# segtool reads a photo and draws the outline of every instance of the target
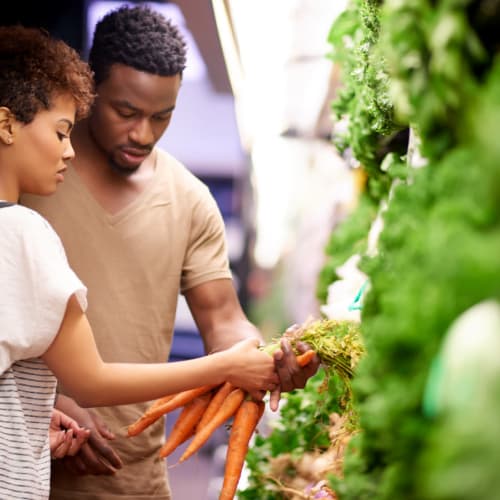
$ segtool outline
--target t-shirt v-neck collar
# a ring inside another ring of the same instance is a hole
[[[115,213],[111,213],[102,206],[93,195],[87,186],[83,181],[74,167],[71,169],[71,173],[74,178],[73,181],[77,189],[83,196],[89,200],[89,205],[92,206],[94,211],[111,226],[117,224],[125,218],[137,208],[135,207],[142,205],[143,199],[150,195],[151,191],[153,190],[158,172],[157,166],[158,162],[158,155],[156,150],[153,150],[152,154],[154,154],[154,169],[152,177],[144,188],[131,202]]]

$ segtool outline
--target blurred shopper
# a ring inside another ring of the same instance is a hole
[[[259,331],[247,319],[239,303],[231,278],[222,217],[207,187],[173,157],[154,146],[168,127],[175,107],[186,61],[186,45],[177,28],[161,15],[144,6],[119,8],[105,16],[97,25],[89,58],[95,77],[97,97],[90,116],[75,128],[73,138],[76,154],[65,183],[55,196],[45,199],[28,196],[22,202],[43,214],[53,225],[63,241],[71,265],[89,288],[89,316],[100,352],[106,361],[161,362],[167,360],[171,347],[178,293],[183,293],[209,353],[220,351],[245,338],[261,338]],[[150,499],[166,500],[171,498],[164,461],[157,456],[164,437],[164,421],[159,421],[134,439],[124,437],[124,428],[142,414],[147,405],[114,406],[86,411],[64,396],[59,396],[57,406],[93,432],[77,456],[63,459],[68,468],[54,467],[52,499]],[[280,392],[302,387],[319,366],[317,360],[306,369],[299,369],[289,345],[285,345],[274,357],[281,384],[271,395],[273,408],[277,408]],[[264,393],[254,392],[253,397],[262,398]]]

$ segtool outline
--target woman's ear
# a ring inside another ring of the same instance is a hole
[[[13,131],[14,117],[10,110],[4,106],[0,106],[0,141],[5,144],[9,145],[13,143]]]

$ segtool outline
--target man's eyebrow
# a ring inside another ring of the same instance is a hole
[[[140,112],[141,110],[130,103],[129,101],[125,100],[117,100],[112,102],[115,106],[124,107],[136,112]],[[156,112],[155,113],[156,115],[159,114],[167,113],[172,111],[175,109],[175,105]]]
[[[135,111],[139,111],[139,109],[132,105],[129,101],[125,100],[114,100],[116,101],[112,101],[115,106],[127,107],[128,108]]]

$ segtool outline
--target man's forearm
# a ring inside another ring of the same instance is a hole
[[[257,327],[247,320],[240,319],[219,325],[210,332],[207,333],[203,336],[207,353],[211,353],[220,351],[230,347],[239,341],[248,338],[257,338],[263,342],[263,338]]]

